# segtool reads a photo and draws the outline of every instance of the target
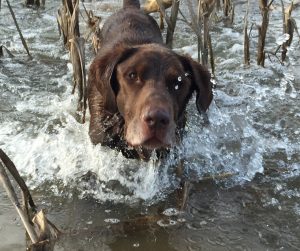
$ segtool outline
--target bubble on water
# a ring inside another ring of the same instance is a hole
[[[295,214],[296,214],[300,216],[300,204],[298,203],[296,203],[294,207],[294,210]]]
[[[141,245],[137,242],[138,243],[134,243],[133,246],[135,248],[141,247],[139,246]]]
[[[179,213],[178,209],[174,208],[169,208],[163,211],[163,213],[164,215],[169,216],[175,216],[179,214],[180,212]]]
[[[112,224],[116,224],[120,222],[120,220],[116,218],[106,218],[108,219],[104,219],[104,222]]]
[[[289,40],[290,36],[290,35],[286,33],[282,35],[277,37],[276,42],[278,45],[283,45],[283,43],[287,42]]]
[[[177,221],[179,223],[185,223],[186,221],[186,219],[184,218],[178,218]]]
[[[176,225],[178,223],[174,220],[167,219],[163,219],[158,221],[157,220],[157,224],[161,227],[168,227]]]

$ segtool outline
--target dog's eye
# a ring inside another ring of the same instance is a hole
[[[135,72],[130,72],[128,75],[129,79],[134,80],[137,78],[137,73]]]

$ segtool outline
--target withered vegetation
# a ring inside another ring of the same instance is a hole
[[[42,251],[40,250],[48,251],[53,250],[55,240],[57,239],[60,232],[53,223],[48,220],[43,209],[38,210],[38,208],[35,204],[33,200],[29,190],[14,164],[11,160],[1,148],[0,151],[0,182],[3,186],[8,196],[15,208],[18,214],[19,215],[28,235],[28,246],[29,250],[36,251]],[[18,197],[6,171],[8,171],[21,190],[22,201],[20,204]]]
[[[148,13],[159,12],[160,17],[161,29],[163,29],[163,19],[167,25],[166,32],[166,45],[173,48],[177,22],[181,21],[191,29],[197,39],[198,53],[198,59],[203,65],[211,67],[211,71],[215,76],[214,47],[211,37],[211,30],[215,22],[223,21],[230,26],[234,21],[234,3],[230,0],[188,0],[184,1],[172,0],[148,0],[156,7],[144,5],[144,10]],[[64,47],[69,51],[70,59],[73,69],[73,88],[72,93],[78,93],[78,104],[77,108],[80,122],[85,123],[86,103],[86,71],[85,50],[89,45],[95,53],[100,49],[102,38],[100,24],[102,19],[94,14],[92,10],[87,10],[83,2],[76,0],[63,0],[58,10],[57,20]],[[30,239],[30,250],[53,250],[53,244],[59,233],[58,229],[47,219],[43,210],[38,210],[24,181],[20,176],[15,166],[5,153],[0,148],[0,180],[22,220]],[[265,67],[266,56],[273,56],[282,63],[287,60],[288,48],[297,34],[300,42],[300,37],[297,26],[292,14],[294,9],[300,6],[300,1],[293,1],[286,6],[281,0],[283,30],[282,34],[287,38],[272,51],[266,50],[266,45],[268,30],[271,23],[270,16],[272,9],[273,0],[261,0],[255,2],[248,0],[246,12],[244,19],[244,64],[249,66],[251,62],[251,31],[256,28],[258,33],[258,39],[255,44],[256,64]],[[258,4],[261,15],[261,24],[254,24],[249,22],[250,4]],[[128,222],[124,225],[136,227],[142,225],[156,223],[161,217],[153,217],[141,218]],[[31,58],[29,49],[18,24],[9,0],[6,2],[27,54]],[[10,172],[21,189],[22,193],[22,202],[21,204],[8,177],[6,170]],[[25,6],[41,7],[45,5],[45,0],[25,0]],[[85,35],[81,37],[79,26],[80,15],[86,23]],[[0,48],[0,57],[7,55],[13,57],[11,53],[3,44]],[[189,190],[187,185],[184,190],[181,203],[183,208]],[[234,174],[224,174],[219,177],[208,177],[212,179],[226,178]],[[281,51],[281,57],[276,56]]]

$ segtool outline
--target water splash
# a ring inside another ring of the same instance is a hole
[[[257,67],[253,64],[249,69],[242,65],[241,51],[243,47],[243,38],[240,26],[225,28],[212,33],[217,65],[217,77],[214,102],[209,110],[210,125],[204,127],[201,118],[197,113],[193,100],[188,107],[188,123],[182,145],[171,152],[167,161],[160,163],[154,160],[146,163],[141,161],[125,159],[121,154],[105,147],[92,145],[88,136],[88,122],[84,126],[75,120],[76,97],[71,97],[71,73],[67,64],[68,56],[57,37],[55,13],[41,13],[39,18],[29,17],[28,23],[37,29],[33,33],[32,29],[24,29],[24,35],[28,38],[35,57],[32,62],[19,62],[14,59],[4,59],[0,74],[1,97],[0,102],[0,146],[8,152],[32,189],[44,187],[49,183],[50,192],[72,196],[73,190],[77,190],[81,196],[92,196],[101,201],[109,200],[133,202],[140,199],[150,201],[162,199],[179,184],[173,172],[174,166],[179,158],[185,159],[186,175],[198,180],[208,175],[212,176],[224,173],[234,173],[233,184],[239,184],[247,180],[251,180],[257,172],[263,172],[267,161],[273,158],[277,165],[299,170],[299,119],[300,109],[295,105],[299,100],[299,88],[296,83],[295,75],[277,62],[273,62],[265,68]],[[3,38],[3,42],[13,52],[22,54],[22,47],[16,33],[7,34],[6,30],[14,30],[11,25],[4,30],[0,27],[0,34]],[[288,51],[291,64],[297,66],[298,45],[292,45]],[[197,57],[196,45],[176,49],[177,52],[184,53]]]

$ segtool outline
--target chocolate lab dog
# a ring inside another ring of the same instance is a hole
[[[176,54],[164,45],[160,30],[154,19],[140,10],[140,4],[138,0],[124,0],[122,9],[108,18],[102,29],[102,46],[90,67],[88,81],[88,102],[91,115],[89,133],[91,140],[94,144],[102,144],[120,150],[127,157],[148,159],[152,151],[162,152],[178,143],[180,136],[180,131],[184,128],[186,120],[185,115],[185,109],[194,92],[196,92],[196,104],[199,112],[204,113],[208,108],[213,98],[209,72],[203,67],[189,57]]]

